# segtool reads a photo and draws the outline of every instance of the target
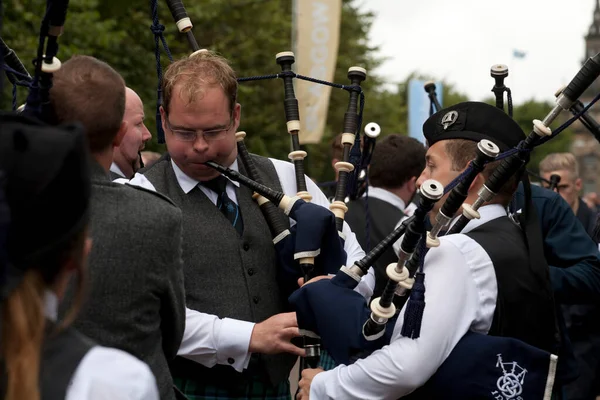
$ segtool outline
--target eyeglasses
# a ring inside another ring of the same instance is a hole
[[[172,132],[176,140],[186,142],[195,142],[199,135],[201,135],[205,141],[209,142],[212,141],[218,141],[224,139],[229,131],[233,125],[233,119],[231,116],[229,124],[226,128],[215,129],[213,130],[202,130],[180,129],[173,129],[167,117],[165,121],[168,129]]]

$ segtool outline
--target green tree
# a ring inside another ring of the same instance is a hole
[[[106,61],[122,74],[127,84],[139,93],[145,104],[146,120],[150,130],[155,133],[157,74],[150,4],[145,0],[79,0],[70,2],[64,34],[60,37],[58,58],[64,61],[76,54],[87,54]],[[194,33],[200,47],[215,50],[228,58],[240,76],[252,76],[279,72],[275,59],[275,53],[291,49],[291,2],[287,0],[241,0],[226,2],[219,0],[205,0],[201,2],[187,1],[186,8],[194,25]],[[366,101],[362,125],[372,121],[381,125],[383,136],[392,133],[407,134],[407,89],[410,78],[434,79],[415,72],[391,89],[384,89],[382,79],[374,72],[384,60],[375,56],[377,48],[370,46],[367,39],[375,16],[360,9],[360,1],[343,0],[340,44],[334,82],[347,84],[347,69],[355,65],[367,68],[368,76],[363,86]],[[239,100],[243,107],[241,128],[248,133],[247,142],[250,151],[285,160],[291,145],[285,125],[282,82],[276,80],[240,83]],[[46,0],[11,0],[11,7],[4,7],[2,36],[21,58],[28,69],[33,72],[32,61],[36,54],[40,23],[45,9]],[[322,143],[306,146],[309,155],[307,161],[309,175],[318,180],[332,180],[335,173],[330,166],[330,141],[341,129],[348,101],[348,92],[333,89]],[[192,52],[184,35],[179,33],[164,1],[158,0],[159,20],[165,27],[164,35],[176,60]],[[550,104],[530,102],[515,107],[515,117],[528,133],[533,118],[541,118],[550,108]],[[566,132],[532,154],[532,165],[547,152],[568,149],[570,134]],[[443,101],[445,106],[468,100],[458,87],[444,81]],[[1,109],[11,108],[11,87],[5,86],[0,101]],[[155,134],[149,148],[164,152],[164,146],[157,144]],[[161,47],[161,68],[166,68],[170,62]],[[22,105],[28,92],[19,89],[17,102]]]
[[[118,1],[114,0],[79,0],[70,3],[64,33],[61,37],[58,58],[64,61],[75,54],[91,55],[107,62],[122,74],[127,84],[139,93],[144,102],[148,128],[155,133],[157,72],[154,51],[154,37],[151,31],[150,4],[145,0]],[[242,0],[226,2],[218,0],[205,0],[201,2],[187,1],[186,8],[194,26],[194,34],[201,48],[210,48],[228,58],[240,76],[251,76],[277,73],[280,69],[275,60],[275,53],[291,49],[291,2],[287,0]],[[254,153],[286,159],[290,146],[284,116],[282,83],[276,80],[241,83],[239,91],[239,100],[243,107],[241,129],[247,131],[247,145]],[[375,49],[368,45],[367,38],[374,16],[359,10],[358,1],[343,0],[341,38],[337,66],[334,82],[348,83],[346,75],[349,66],[358,65],[372,72],[381,62],[373,56]],[[11,8],[5,8],[3,37],[32,71],[31,61],[35,56],[39,29],[45,5],[44,0],[13,0]],[[333,90],[325,136],[321,145],[309,146],[309,173],[318,177],[329,163],[326,149],[329,141],[340,129],[348,97],[345,91]],[[158,0],[159,21],[165,25],[165,36],[175,60],[188,55],[192,52],[184,35],[179,33],[164,1]],[[370,73],[364,86],[367,97],[367,111],[371,101],[376,102],[371,94],[382,82],[376,75]],[[5,109],[10,107],[10,88],[6,87],[3,94],[6,99],[1,105]],[[164,147],[157,144],[155,134],[149,149],[163,151]],[[161,48],[161,64],[164,69],[169,63],[165,53]],[[26,91],[20,90],[18,103],[25,102]]]

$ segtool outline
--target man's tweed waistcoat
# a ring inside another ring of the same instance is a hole
[[[252,191],[243,186],[235,189],[243,220],[244,230],[241,238],[232,225],[197,186],[186,195],[178,183],[170,159],[167,155],[145,171],[144,176],[153,184],[157,191],[169,197],[181,208],[183,216],[183,248],[184,272],[187,307],[205,313],[213,314],[221,318],[230,318],[254,322],[260,322],[274,315],[285,311],[286,299],[281,298],[276,278],[277,258],[269,228],[257,204],[252,198]],[[241,373],[226,365],[217,365],[212,368],[206,368],[197,363],[178,357],[172,367],[173,375],[196,379],[203,383],[220,386],[242,385],[247,383],[249,375],[263,375],[265,383],[277,384],[287,379],[297,357],[285,354],[272,356],[255,354],[248,369]],[[268,159],[252,155],[264,182],[273,189],[282,191],[274,166]],[[240,172],[246,174],[240,160]]]

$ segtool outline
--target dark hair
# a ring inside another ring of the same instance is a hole
[[[376,143],[369,169],[369,178],[370,184],[376,187],[387,188],[396,188],[401,186],[414,177],[418,177],[425,167],[425,160],[426,150],[423,144],[413,138],[395,134],[386,137]]]
[[[445,150],[451,161],[453,170],[458,171],[462,171],[468,164],[472,160],[476,157],[477,151],[477,142],[464,139],[450,139],[445,141]],[[516,190],[523,171],[520,171],[509,179],[497,194],[494,202],[507,205],[510,201],[513,195]],[[482,175],[487,179],[502,161],[495,161],[486,165],[485,169],[483,170]]]
[[[56,123],[80,122],[85,129],[90,151],[96,153],[107,149],[112,143],[120,128],[125,110],[125,83],[122,77],[111,67],[106,63],[90,56],[74,56],[62,65],[60,69],[54,76],[50,97]]]

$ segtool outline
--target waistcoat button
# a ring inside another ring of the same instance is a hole
[[[254,273],[254,269],[252,268],[250,268],[247,270],[248,274],[248,275],[252,276]]]

